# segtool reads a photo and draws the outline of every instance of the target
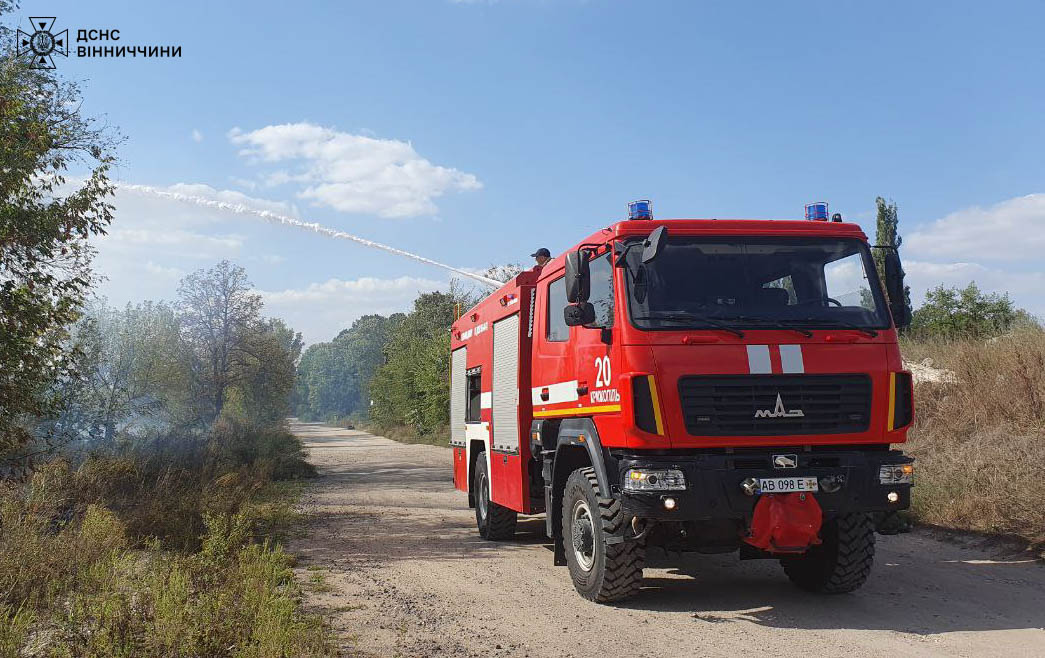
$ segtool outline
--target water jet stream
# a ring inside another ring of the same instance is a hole
[[[151,186],[132,184],[120,184],[117,189],[139,193],[159,198],[175,200],[245,216],[255,216],[269,222],[310,231],[333,238],[346,240],[408,258],[444,269],[495,288],[502,286],[502,282],[439,262],[416,254],[344,232],[326,227],[314,222],[305,222],[269,211],[255,209],[243,204],[217,201],[197,196],[162,190]]]

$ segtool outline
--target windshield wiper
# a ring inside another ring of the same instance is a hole
[[[752,322],[766,324],[774,324],[778,322],[785,322],[781,320],[740,315],[734,315],[732,316],[716,316],[722,319],[744,322]],[[781,329],[793,331],[807,337],[812,337],[813,333],[805,328],[786,326],[780,326]],[[770,328],[778,328],[776,327],[767,327]]]
[[[745,334],[741,330],[718,321],[699,315],[681,312],[666,312],[652,315],[641,316],[637,316],[633,319],[640,320],[666,320],[678,322],[689,322],[693,321],[707,324],[714,328],[729,332],[739,337],[743,338]],[[701,328],[699,327],[690,327],[693,328]]]
[[[833,326],[837,328],[844,328],[859,331],[871,337],[877,337],[878,333],[876,330],[858,325],[849,321],[831,318],[806,317],[796,320],[787,320],[787,322],[804,322],[825,323]]]

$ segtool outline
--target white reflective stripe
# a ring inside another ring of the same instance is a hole
[[[782,373],[804,373],[804,365],[801,345],[779,345],[781,360]]]
[[[465,435],[467,440],[466,451],[466,479],[467,487],[471,488],[471,476],[470,468],[472,461],[472,440],[482,441],[485,447],[489,440],[489,422],[482,422],[480,423],[467,423],[465,426]],[[488,474],[490,469],[489,448],[484,447],[487,457]]]
[[[579,398],[577,391],[577,379],[572,381],[556,383],[545,386],[540,386],[532,388],[532,405],[543,405],[577,401]],[[543,389],[548,389],[548,400],[542,399],[541,394]]]
[[[492,408],[492,392],[482,392],[480,396],[480,409],[488,409]]]
[[[768,345],[746,345],[749,365],[749,372],[752,374],[771,374],[772,370]]]

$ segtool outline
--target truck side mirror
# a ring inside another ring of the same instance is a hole
[[[565,264],[565,284],[567,301],[572,304],[587,302],[590,294],[590,276],[588,259],[585,250],[566,253]]]
[[[895,249],[889,249],[886,253],[884,258],[885,286],[889,301],[890,310],[897,328],[905,328],[910,325],[911,315],[906,303],[904,280],[905,274],[898,254]]]
[[[585,301],[570,305],[564,307],[564,318],[566,326],[582,326],[591,324],[595,322],[596,316],[594,306],[590,303]]]
[[[662,250],[666,242],[667,230],[665,226],[660,226],[652,232],[643,244],[642,263],[648,263],[657,257]]]

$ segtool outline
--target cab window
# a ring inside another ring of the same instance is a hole
[[[564,277],[560,277],[547,285],[547,314],[546,339],[551,342],[566,342],[569,338],[569,327],[565,324],[564,309],[567,304]]]
[[[594,307],[596,319],[592,326],[608,328],[613,327],[614,309],[613,280],[613,269],[610,259],[610,253],[590,261],[590,290],[589,301]]]

